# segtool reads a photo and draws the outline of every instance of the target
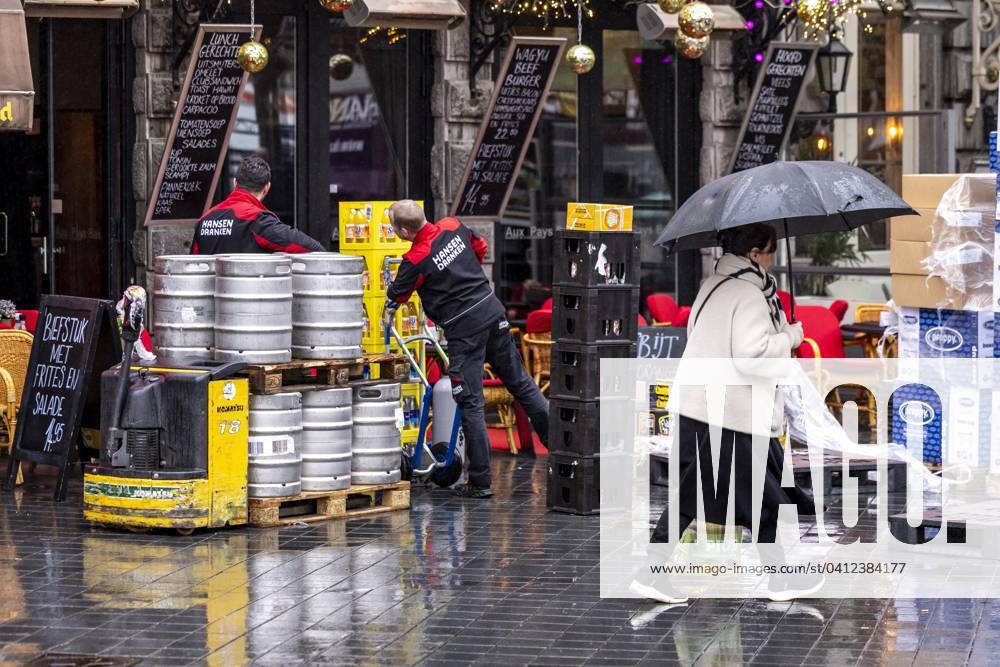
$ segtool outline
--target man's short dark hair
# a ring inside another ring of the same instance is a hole
[[[769,225],[760,223],[755,223],[725,230],[720,233],[720,244],[724,252],[745,257],[755,248],[762,252],[775,251],[777,243],[777,235],[775,229]]]
[[[271,180],[271,170],[267,162],[259,156],[252,155],[245,158],[239,166],[236,176],[236,186],[241,189],[251,192],[261,192]]]

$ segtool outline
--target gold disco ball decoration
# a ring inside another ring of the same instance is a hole
[[[584,74],[590,72],[593,68],[596,62],[596,56],[593,50],[589,46],[579,43],[571,47],[566,54],[566,61],[574,72],[578,74]]]
[[[823,21],[825,15],[829,8],[829,0],[799,0],[796,5],[798,17],[804,24],[817,24]]]
[[[678,24],[681,31],[689,37],[704,38],[711,34],[715,26],[715,18],[714,11],[706,4],[702,2],[692,2],[683,6],[679,13]]]
[[[354,65],[354,61],[349,55],[342,53],[332,55],[329,61],[329,69],[331,78],[338,81],[343,81],[350,77],[353,72]]]
[[[323,7],[332,12],[342,12],[350,8],[354,4],[354,0],[318,0]]]
[[[256,74],[262,71],[268,64],[269,56],[267,48],[260,42],[252,39],[240,46],[237,55],[237,61],[244,70],[252,74]]]
[[[675,14],[679,12],[688,1],[689,0],[658,0],[658,4],[661,10],[669,14]]]
[[[709,41],[709,37],[693,37],[686,34],[681,31],[677,31],[674,42],[676,51],[685,58],[694,59],[700,58],[704,54],[708,47]]]

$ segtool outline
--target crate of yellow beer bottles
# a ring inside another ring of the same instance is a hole
[[[393,201],[358,201],[354,202],[339,202],[339,227],[340,251],[347,254],[358,254],[355,250],[396,250],[403,252],[409,249],[410,243],[398,238],[392,229],[387,212]],[[423,205],[421,200],[418,204]]]

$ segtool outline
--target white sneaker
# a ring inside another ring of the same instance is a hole
[[[633,580],[629,587],[629,591],[638,597],[642,597],[657,601],[666,604],[679,604],[688,602],[688,597],[682,595],[663,586],[658,589],[652,585],[643,584],[637,580]]]
[[[785,602],[802,597],[808,597],[821,589],[825,583],[825,575],[818,575],[814,578],[805,579],[800,577],[796,580],[772,577],[769,580],[767,588],[767,597],[771,600],[777,602]]]
[[[637,613],[630,618],[630,626],[634,629],[639,629],[647,626],[661,614],[671,609],[679,607],[687,607],[686,603],[678,603],[674,604],[659,604],[645,611]]]

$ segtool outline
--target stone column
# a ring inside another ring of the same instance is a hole
[[[735,98],[732,41],[718,34],[712,38],[709,49],[702,58],[702,88],[699,106],[703,137],[700,158],[700,184],[704,185],[728,173],[748,101],[745,96],[738,105]],[[702,250],[702,276],[706,278],[713,274],[714,263],[719,253],[714,247]]]
[[[488,61],[477,74],[475,91],[470,94],[469,77],[469,20],[455,29],[436,32],[434,42],[434,64],[435,78],[431,98],[431,106],[434,129],[434,143],[431,153],[431,185],[435,213],[439,218],[449,213],[473,148],[492,90],[491,67]],[[485,266],[487,277],[492,278],[493,248],[494,240],[493,223],[468,223],[491,245]],[[464,0],[464,4],[469,11],[469,2],[481,2],[486,0]]]
[[[149,0],[133,18],[132,42],[135,48],[136,74],[133,84],[133,102],[135,111],[136,133],[132,163],[133,194],[136,204],[136,230],[132,240],[133,255],[136,262],[136,282],[151,288],[151,283],[146,274],[151,267],[153,257],[164,254],[186,254],[190,249],[193,225],[160,225],[148,228],[144,227],[145,217],[179,95],[186,64],[179,69],[179,80],[175,81],[172,67],[173,9],[169,0]]]

